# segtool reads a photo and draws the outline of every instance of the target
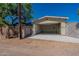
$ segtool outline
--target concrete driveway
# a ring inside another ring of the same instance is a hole
[[[68,42],[75,43],[79,43],[79,39],[74,37],[65,36],[61,35],[57,35],[49,34],[37,34],[39,35],[35,35],[28,38],[34,39],[47,40],[59,41]]]

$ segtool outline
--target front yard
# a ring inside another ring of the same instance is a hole
[[[17,39],[0,39],[0,55],[6,55],[10,56],[8,55],[17,56],[44,56],[51,55],[49,56],[58,55],[79,55],[79,44],[71,43],[62,42],[54,41],[42,40],[38,40],[32,39],[34,40],[30,39],[25,39],[21,40]]]

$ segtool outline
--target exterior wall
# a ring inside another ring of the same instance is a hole
[[[65,22],[61,22],[61,28],[60,32],[61,30],[61,35],[66,35],[66,29],[65,31],[66,27],[66,23]]]
[[[40,24],[51,24],[60,23],[57,21],[51,21],[47,20],[39,23]]]
[[[66,35],[69,36],[73,36],[76,32],[74,31],[78,30],[76,28],[76,24],[78,23],[66,23]]]
[[[36,28],[34,27],[37,25],[33,24],[33,34],[31,35],[35,35],[36,32],[35,31]]]
[[[31,35],[34,35],[40,32],[40,30],[37,24],[33,24],[33,34]]]
[[[29,36],[31,34],[30,27],[31,26],[23,26],[22,31],[22,36],[23,38]]]
[[[2,29],[3,33],[3,39],[5,39],[8,34],[7,33],[8,26],[3,27],[3,31]]]

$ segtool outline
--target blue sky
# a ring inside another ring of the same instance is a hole
[[[33,11],[33,15],[34,19],[39,18],[45,16],[64,16],[69,17],[69,21],[68,19],[67,22],[79,22],[79,16],[77,15],[77,11],[79,7],[79,4],[75,3],[70,4],[72,3],[33,3],[32,6]]]

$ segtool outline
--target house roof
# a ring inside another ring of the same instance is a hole
[[[46,16],[39,18],[35,20],[33,20],[33,23],[38,23],[46,20],[55,21],[62,21],[66,22],[64,21],[70,18],[67,17],[55,16]]]
[[[54,18],[65,19],[65,20],[69,18],[68,17],[56,16],[45,16],[38,19],[49,18]]]

